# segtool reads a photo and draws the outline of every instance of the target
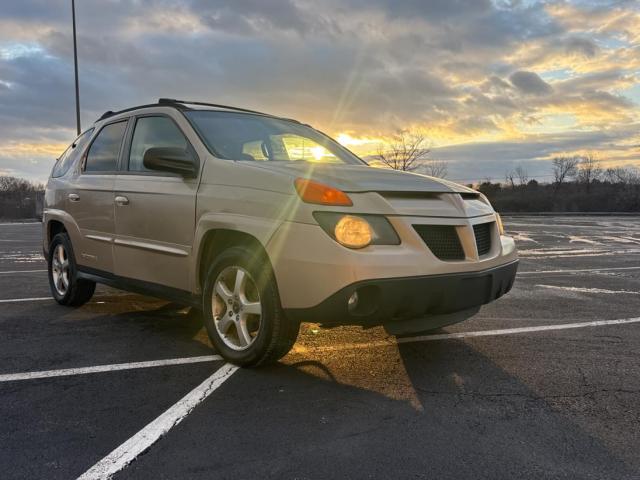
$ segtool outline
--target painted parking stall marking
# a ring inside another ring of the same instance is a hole
[[[640,266],[632,266],[628,267],[606,267],[598,268],[576,269],[566,269],[550,270],[528,271],[517,272],[517,276],[524,275],[536,275],[559,274],[586,273],[596,273],[601,272],[635,270],[640,270]]]
[[[527,333],[585,328],[591,327],[608,326],[640,323],[640,317],[633,318],[570,323],[500,329],[425,335],[410,337],[404,337],[393,340],[386,340],[371,342],[345,344],[311,348],[299,347],[295,352],[300,353],[308,351],[312,352],[333,351],[392,346],[400,344],[426,342],[444,340],[507,335]]]
[[[22,270],[4,271],[0,271],[0,275],[16,274],[37,273],[44,273],[48,271],[45,269],[40,269],[38,270]]]
[[[206,356],[179,358],[151,361],[124,363],[75,368],[41,371],[26,372],[0,375],[0,382],[8,382],[77,375],[109,372],[126,370],[179,365],[208,362],[220,361],[223,359],[218,355],[210,355]]]
[[[149,448],[171,429],[182,421],[193,409],[210,395],[235,373],[239,367],[230,364],[226,364],[218,370],[161,415],[105,457],[79,477],[78,480],[90,480],[107,479],[128,465]]]
[[[24,298],[4,299],[0,300],[0,303],[17,303],[24,302],[43,301],[52,300],[54,299],[50,296],[48,297],[40,297]]]

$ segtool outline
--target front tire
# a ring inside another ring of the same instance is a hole
[[[269,264],[263,256],[245,247],[239,246],[229,248],[220,254],[210,268],[205,281],[203,296],[204,323],[212,343],[217,351],[228,361],[241,366],[257,366],[275,362],[288,353],[295,343],[299,329],[299,323],[286,318],[281,308],[275,280]]]
[[[54,298],[61,305],[78,307],[82,305],[90,300],[93,295],[96,286],[95,282],[77,278],[77,268],[70,239],[66,233],[58,233],[52,240],[49,246],[48,265],[48,274],[51,291]]]

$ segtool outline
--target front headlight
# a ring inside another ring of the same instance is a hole
[[[362,248],[370,244],[373,236],[373,233],[371,227],[367,221],[359,217],[350,215],[344,215],[337,223],[334,228],[334,235],[337,241],[343,245],[350,248]]]
[[[501,217],[496,211],[495,215],[496,219],[496,223],[498,227],[499,233],[500,235],[504,235],[504,228]]]
[[[369,245],[396,245],[400,244],[400,239],[390,223],[384,216],[363,214],[357,215],[329,212],[314,212],[314,216],[323,230],[339,243],[348,248],[363,248]]]

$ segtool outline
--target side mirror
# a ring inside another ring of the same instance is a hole
[[[195,158],[188,150],[172,147],[152,147],[145,151],[143,159],[143,164],[147,169],[161,171],[176,173],[186,177],[193,177],[197,175]]]

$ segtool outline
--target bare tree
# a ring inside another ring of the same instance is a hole
[[[416,132],[407,130],[403,130],[393,135],[391,142],[385,148],[381,145],[378,149],[378,154],[373,158],[390,168],[397,170],[410,171],[415,170],[426,162],[430,151],[427,147],[427,140],[425,136]]]
[[[505,180],[506,182],[512,189],[515,188],[515,179],[516,173],[512,170],[507,170],[505,173]]]
[[[624,168],[625,174],[626,183],[630,185],[639,185],[640,183],[640,170],[636,167],[632,167],[628,168]]]
[[[528,173],[526,169],[521,165],[518,165],[514,171],[515,175],[518,179],[519,185],[526,185],[529,179]]]
[[[448,171],[448,164],[445,160],[433,159],[429,159],[423,164],[422,168],[425,174],[431,176],[441,178],[446,178]]]
[[[600,166],[600,161],[596,158],[594,154],[590,153],[580,158],[576,174],[576,178],[578,182],[584,184],[588,193],[593,182],[601,177],[602,173],[602,169]]]
[[[608,182],[613,184],[620,183],[626,185],[632,185],[640,183],[640,171],[635,168],[612,167],[606,169],[603,174],[604,179]]]
[[[31,192],[37,191],[44,190],[43,184],[31,182],[27,180],[15,177],[9,176],[0,175],[0,192],[12,193]]]
[[[603,173],[603,177],[605,182],[612,183],[617,183],[617,179],[616,168],[607,168]]]
[[[579,157],[556,157],[552,159],[554,181],[558,190],[567,179],[575,176],[577,172],[577,166],[579,162]]]

